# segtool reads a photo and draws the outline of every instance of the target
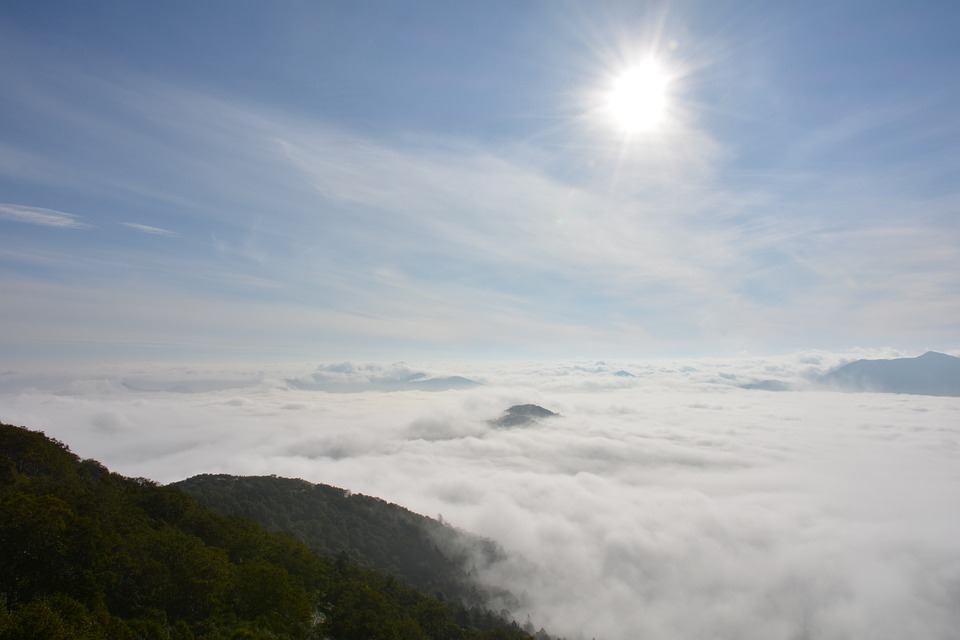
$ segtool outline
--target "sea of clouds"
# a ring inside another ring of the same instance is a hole
[[[602,640],[704,638],[749,640],[955,638],[960,618],[960,398],[829,392],[810,385],[812,377],[852,358],[899,355],[892,352],[834,354],[811,352],[776,358],[634,362],[384,365],[364,363],[212,367],[131,366],[93,371],[0,371],[0,420],[40,430],[67,443],[79,456],[96,458],[118,473],[169,482],[200,473],[274,474],[330,484],[383,498],[498,541],[515,560],[493,566],[483,578],[523,596],[523,609],[512,613],[556,634]],[[489,424],[511,405],[533,402],[562,415],[525,427],[502,429]],[[476,387],[430,391],[408,383],[460,375],[480,383]],[[740,385],[767,379],[787,381],[797,390],[780,392],[744,389]]]

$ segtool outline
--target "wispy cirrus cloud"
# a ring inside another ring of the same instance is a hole
[[[93,225],[81,222],[76,215],[56,210],[8,203],[0,203],[0,218],[10,221],[42,226],[75,229],[88,229]]]
[[[178,237],[179,234],[176,233],[163,228],[138,223],[124,222],[119,223],[128,228],[147,234],[168,237]]]

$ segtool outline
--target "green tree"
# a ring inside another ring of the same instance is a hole
[[[41,496],[19,493],[0,498],[0,549],[4,549],[0,557],[0,587],[5,597],[5,606],[9,609],[40,594],[49,593],[57,588],[59,577],[64,573],[68,558],[67,530],[76,515],[66,502],[54,496]]]

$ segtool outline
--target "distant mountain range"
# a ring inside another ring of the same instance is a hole
[[[284,380],[291,389],[345,393],[372,391],[404,391],[408,390],[433,391],[442,391],[477,387],[483,383],[458,375],[436,375],[409,367],[406,363],[400,362],[384,366],[376,363],[346,362],[320,364],[312,373]]]
[[[750,389],[770,391],[788,391],[794,388],[788,383],[778,380],[766,379],[740,385],[743,389]]]
[[[457,375],[452,376],[432,377],[422,372],[414,372],[401,375],[390,375],[374,376],[363,379],[344,379],[326,375],[321,372],[312,375],[310,379],[286,379],[285,381],[289,387],[300,390],[319,390],[345,392],[418,390],[427,391],[441,391],[457,389],[465,389],[481,386],[479,382]]]
[[[881,360],[856,360],[820,377],[820,384],[846,391],[863,391],[942,396],[960,396],[960,358],[937,352],[930,351],[918,357]]]
[[[844,365],[812,380],[817,387],[850,392],[871,392],[960,397],[960,358],[937,352],[930,351],[918,357],[870,360],[862,359]],[[778,380],[759,380],[739,386],[743,388],[771,391],[787,391],[797,389],[794,385]]]

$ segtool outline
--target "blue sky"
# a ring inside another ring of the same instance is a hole
[[[953,2],[341,2],[14,2],[0,7],[0,324],[0,357],[9,362],[134,359],[626,357],[698,355],[882,346],[915,351],[957,349],[960,310],[960,6]],[[664,119],[655,130],[627,134],[613,123],[602,102],[616,75],[652,55],[670,76]]]

